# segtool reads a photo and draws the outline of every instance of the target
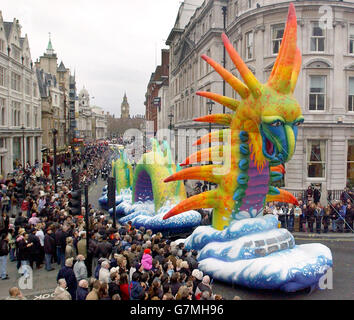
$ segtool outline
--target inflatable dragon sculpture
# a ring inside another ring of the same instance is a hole
[[[208,56],[201,56],[241,97],[240,101],[211,92],[197,92],[198,95],[211,99],[234,111],[234,114],[214,114],[195,119],[195,121],[217,123],[230,128],[208,134],[197,141],[197,145],[212,142],[226,142],[226,143],[196,152],[187,158],[181,165],[187,165],[202,161],[211,161],[220,155],[224,161],[222,165],[208,165],[191,167],[175,173],[167,178],[165,182],[190,179],[209,181],[218,184],[217,188],[193,196],[179,203],[165,215],[163,219],[168,219],[185,211],[203,208],[213,208],[212,227],[200,227],[185,241],[186,247],[199,250],[200,269],[219,279],[256,288],[278,288],[288,291],[292,291],[317,284],[318,280],[332,264],[332,257],[328,248],[319,244],[296,246],[293,236],[285,229],[277,229],[277,219],[274,215],[261,217],[263,208],[266,202],[277,201],[297,204],[297,200],[291,193],[269,185],[274,181],[281,179],[284,172],[283,164],[291,159],[295,150],[298,127],[304,120],[300,106],[293,95],[301,65],[301,54],[297,46],[297,21],[294,5],[290,4],[287,21],[280,49],[267,83],[260,83],[246,65],[231,44],[226,35],[222,34],[224,46],[244,81],[244,83]],[[273,268],[270,273],[269,266]]]

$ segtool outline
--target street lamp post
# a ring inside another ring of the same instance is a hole
[[[168,113],[168,117],[170,122],[169,126],[170,134],[170,146],[172,143],[172,127],[173,129],[172,124],[172,120],[174,116],[172,113],[172,110],[169,115]]]
[[[22,146],[23,152],[22,151],[23,155],[23,170],[25,170],[25,128],[23,124],[21,128],[22,132],[22,136],[23,140]]]
[[[56,149],[56,145],[57,141],[56,140],[56,136],[58,132],[55,128],[52,129],[53,137],[53,149],[54,157],[53,161],[54,169],[54,189],[56,194],[57,192],[57,168]]]
[[[225,6],[222,7],[223,23],[223,29],[225,33],[226,31],[226,23],[227,7]],[[225,46],[223,46],[223,66],[225,69],[226,65],[226,53]],[[223,79],[223,94],[225,97],[225,79]],[[225,106],[223,106],[223,112],[225,115]]]
[[[213,106],[215,103],[214,101],[210,100],[207,102],[209,115],[211,115]],[[211,148],[211,136],[210,138],[211,130],[211,122],[209,122],[209,148]],[[211,184],[209,181],[209,190],[211,190]],[[209,158],[209,164],[212,164],[211,158],[210,160]],[[210,157],[211,157],[211,151],[210,153]]]

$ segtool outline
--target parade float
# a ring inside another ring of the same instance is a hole
[[[164,179],[182,169],[172,161],[170,148],[167,141],[163,141],[161,146],[156,139],[151,139],[152,150],[144,154],[133,170],[124,150],[120,151],[120,158],[112,162],[112,173],[116,180],[116,213],[121,224],[131,221],[133,225],[137,228],[142,226],[155,232],[159,231],[171,234],[182,233],[190,230],[199,225],[201,221],[201,216],[199,212],[192,210],[187,211],[180,215],[168,220],[162,219],[170,209],[180,202],[186,199],[186,192],[183,182],[178,181],[170,184],[165,184]],[[103,195],[99,200],[100,206],[107,209],[107,190],[105,190]],[[107,211],[112,215],[113,209]]]
[[[198,95],[215,101],[232,110],[233,114],[214,114],[195,119],[195,121],[217,123],[230,128],[208,134],[197,141],[197,145],[213,142],[224,142],[223,144],[199,151],[186,159],[181,165],[190,165],[202,161],[212,161],[215,155],[223,155],[223,165],[193,166],[177,172],[164,179],[167,184],[189,179],[209,181],[217,184],[218,188],[195,195],[176,204],[164,217],[166,221],[200,208],[213,208],[212,225],[199,227],[184,241],[186,248],[198,250],[199,269],[216,279],[257,289],[276,289],[291,292],[310,287],[316,287],[320,279],[332,265],[332,253],[326,246],[317,243],[296,245],[293,235],[287,230],[278,228],[277,216],[262,214],[266,202],[272,201],[287,202],[297,205],[297,199],[287,191],[271,186],[273,182],[281,179],[285,172],[283,164],[291,159],[295,149],[298,127],[304,120],[300,106],[293,95],[301,65],[301,54],[297,46],[297,21],[294,5],[290,4],[287,22],[279,53],[267,83],[261,84],[248,68],[231,44],[226,35],[222,34],[224,46],[244,81],[244,83],[205,54],[201,57],[242,97],[240,101],[211,92],[197,92]]]

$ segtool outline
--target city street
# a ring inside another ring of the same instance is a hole
[[[354,299],[354,293],[352,289],[352,282],[347,280],[354,278],[354,270],[352,267],[352,258],[354,254],[354,235],[350,234],[335,234],[331,233],[324,235],[297,233],[295,235],[296,243],[300,244],[318,242],[327,246],[331,249],[334,261],[333,276],[333,290],[317,290],[311,293],[305,291],[289,294],[281,292],[254,290],[242,287],[234,286],[217,281],[213,283],[214,293],[222,295],[225,299],[230,300],[236,295],[240,296],[244,300],[257,300],[268,299],[275,300],[279,299],[294,300],[325,300],[332,299],[337,300]],[[37,270],[35,269],[33,273],[33,289],[23,289],[22,291],[28,300],[51,300],[56,284],[56,278],[59,268],[54,263],[55,270],[48,272],[43,269]],[[0,281],[0,299],[5,299],[8,295],[8,289],[13,286],[18,286],[19,275],[16,268],[16,262],[8,262],[8,272],[10,279],[5,281]],[[89,189],[89,202],[96,208],[98,208],[98,199],[101,195],[102,189],[107,182],[99,179],[97,185],[93,184]]]
[[[203,0],[107,1],[65,1],[59,5],[49,1],[2,0],[0,11],[0,300],[100,300],[148,301],[165,300],[243,300],[354,300],[354,0],[253,1]],[[109,216],[108,206],[117,216]]]

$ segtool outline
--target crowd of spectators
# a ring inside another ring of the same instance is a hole
[[[69,254],[73,249],[71,238],[66,244],[65,264],[59,271],[57,275],[58,286],[55,290],[54,299],[63,300],[215,300],[222,299],[222,295],[214,294],[210,277],[198,269],[197,252],[185,250],[183,243],[172,242],[159,233],[153,234],[152,230],[145,230],[143,226],[137,229],[129,223],[112,228],[112,221],[104,217],[100,217],[99,221],[93,223],[93,232],[89,240],[88,256],[86,255],[85,240],[86,235],[84,231],[80,234],[75,257]]]
[[[316,192],[309,187],[302,198],[298,199],[299,205],[293,206],[295,205],[278,202],[272,202],[268,203],[264,210],[264,214],[272,214],[277,216],[281,227],[286,228],[290,231],[305,232],[327,233],[332,232],[346,233],[353,232],[354,210],[354,194],[348,187],[341,193],[340,200],[327,200],[327,204],[323,205],[320,201],[320,194],[316,194]]]
[[[51,174],[47,177],[39,167],[29,167],[25,170],[18,170],[11,179],[1,181],[0,258],[0,273],[3,280],[11,278],[7,273],[7,259],[15,263],[25,280],[29,278],[31,268],[37,272],[57,272],[57,286],[54,292],[54,299],[89,300],[180,300],[195,299],[199,300],[222,299],[220,295],[214,294],[212,287],[212,280],[198,269],[197,252],[185,250],[184,245],[172,242],[159,233],[153,234],[152,230],[136,229],[130,224],[113,226],[112,220],[102,212],[89,206],[89,232],[87,236],[84,218],[85,211],[83,207],[80,215],[72,216],[69,205],[73,180],[63,178],[55,194]],[[104,145],[89,145],[78,159],[74,168],[80,172],[80,184],[95,182],[100,174],[105,178],[109,173],[112,150]],[[14,287],[9,290],[9,300],[25,299],[18,288]],[[18,193],[19,181],[23,181],[24,189],[23,200]]]
[[[72,188],[72,181],[70,177],[64,178],[58,183],[56,194],[51,175],[47,176],[37,163],[32,166],[28,165],[24,170],[21,165],[12,175],[0,180],[0,242],[0,273],[3,280],[9,279],[7,272],[7,256],[9,255],[10,261],[17,263],[17,269],[22,268],[25,277],[29,276],[28,266],[40,269],[44,262],[47,271],[53,270],[51,264],[54,260],[64,265],[66,245],[66,240],[57,236],[59,232],[68,232],[67,236],[72,236],[74,242],[78,240],[78,232],[84,229],[83,216],[72,216],[69,204]],[[77,161],[75,168],[81,172],[79,183],[92,183],[97,173],[102,170],[109,171],[111,150],[106,144],[93,144],[86,146],[82,154],[76,157]]]

